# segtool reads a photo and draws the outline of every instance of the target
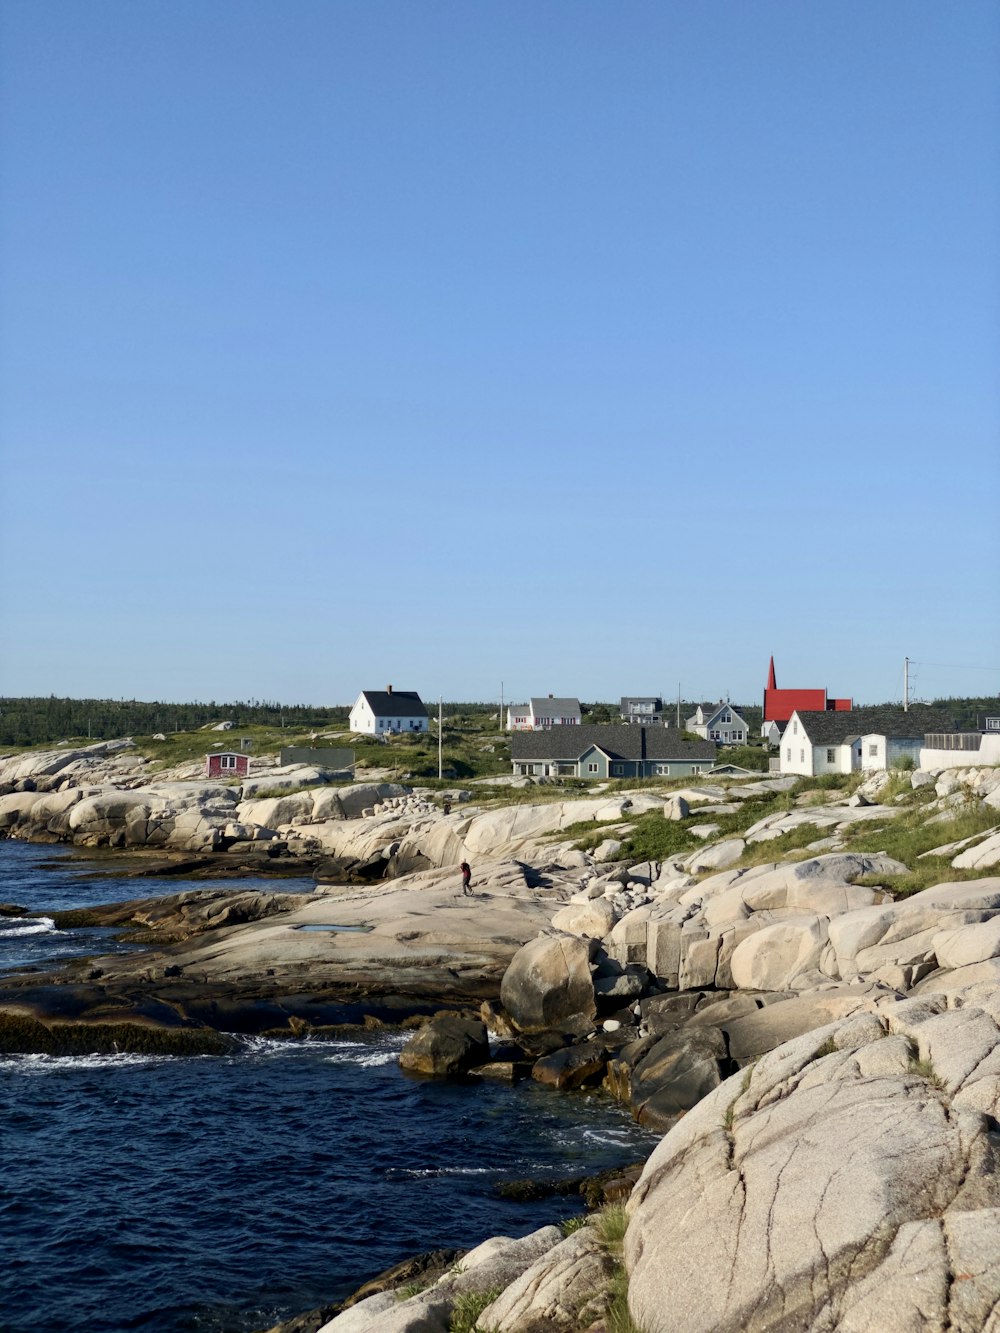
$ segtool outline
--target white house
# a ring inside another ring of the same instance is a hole
[[[782,725],[774,720],[764,722],[761,728],[761,735],[767,745],[772,748],[776,748],[780,743],[782,732]]]
[[[508,729],[512,731],[529,731],[547,730],[553,726],[568,725],[580,725],[582,718],[579,699],[559,698],[549,695],[543,698],[533,696],[526,705],[511,705],[508,710]]]
[[[407,732],[427,732],[429,728],[427,711],[417,692],[403,691],[394,691],[391,685],[384,691],[362,691],[350,712],[350,728],[352,732],[377,735]]]
[[[916,704],[907,710],[898,707],[882,706],[825,712],[794,711],[780,739],[780,773],[818,776],[829,773],[849,773],[856,770],[883,770],[908,759],[918,767],[925,732],[951,731],[951,720],[937,709]]]
[[[750,731],[749,725],[733,705],[726,701],[715,704],[699,704],[694,714],[686,720],[685,727],[687,731],[723,745],[744,744],[749,739]]]
[[[507,729],[511,731],[532,731],[532,726],[530,704],[509,705],[507,716]]]

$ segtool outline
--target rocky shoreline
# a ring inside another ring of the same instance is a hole
[[[320,1038],[349,1024],[405,1023],[417,1029],[400,1057],[404,1068],[429,1077],[528,1077],[560,1089],[603,1086],[664,1137],[630,1196],[624,1249],[616,1256],[594,1226],[514,1241],[496,1237],[407,1299],[380,1289],[316,1326],[334,1333],[443,1331],[466,1298],[482,1304],[478,1327],[515,1332],[604,1326],[613,1300],[614,1272],[627,1271],[627,1305],[645,1331],[984,1328],[1000,1308],[1000,993],[1000,875],[983,874],[1000,863],[1000,769],[873,775],[848,795],[767,779],[662,793],[655,789],[481,810],[456,792],[448,812],[430,796],[383,786],[329,789],[317,775],[275,772],[272,779],[306,788],[275,797],[160,777],[144,785],[125,748],[94,747],[45,774],[0,760],[0,781],[23,786],[0,797],[0,827],[10,836],[159,852],[209,874],[213,863],[290,863],[315,878],[311,892],[210,887],[94,910],[90,921],[132,931],[142,950],[5,979],[0,987],[0,1048],[21,1051],[163,1041],[167,1050],[228,1041],[233,1031]],[[900,898],[891,886],[918,867],[887,854],[876,840],[902,813],[941,834],[932,864],[946,867],[940,880]],[[693,852],[632,864],[615,859],[630,818],[644,811],[703,830]],[[587,819],[607,835],[586,851],[559,834]],[[462,897],[454,868],[466,856],[476,867],[476,897]],[[725,817],[770,800],[763,817],[726,833]],[[766,843],[785,849],[789,834],[812,839],[766,862]],[[976,831],[951,837],[971,811]]]

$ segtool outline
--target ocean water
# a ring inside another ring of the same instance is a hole
[[[0,1329],[7,1333],[55,1330],[246,1333],[342,1296],[384,1267],[425,1249],[470,1246],[493,1234],[519,1235],[578,1210],[579,1205],[564,1197],[525,1204],[497,1198],[499,1180],[587,1174],[644,1157],[656,1141],[602,1094],[558,1094],[528,1082],[512,1087],[419,1080],[400,1072],[396,1058],[405,1038],[396,1032],[361,1041],[287,1043],[248,1037],[237,1054],[222,1057],[0,1057]],[[155,893],[154,881],[78,881],[79,861],[61,850],[0,842],[0,900],[28,906],[41,930],[0,935],[0,967],[47,966],[51,959],[108,949],[107,931],[56,932],[44,910]],[[184,886],[168,878],[158,891],[175,892]],[[0,917],[2,931],[17,924]]]

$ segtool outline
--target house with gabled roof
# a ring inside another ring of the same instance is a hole
[[[904,760],[911,760],[917,767],[926,732],[953,731],[953,721],[942,710],[924,705],[913,705],[907,710],[896,706],[883,705],[848,710],[794,711],[782,735],[779,752],[781,773],[811,776],[866,770],[874,771],[889,768]]]
[[[623,722],[634,724],[658,724],[663,722],[663,703],[661,698],[652,696],[622,696],[620,702],[620,716]]]
[[[352,732],[379,735],[407,732],[426,732],[430,729],[427,711],[418,693],[410,691],[395,691],[390,684],[385,691],[362,690],[351,710],[349,724]]]
[[[690,732],[723,745],[745,744],[749,740],[750,732],[749,724],[736,708],[727,701],[721,701],[716,704],[699,704],[693,715],[686,719],[685,728]]]
[[[579,700],[574,698],[557,698],[550,694],[545,697],[532,697],[526,705],[512,703],[508,710],[507,724],[510,731],[543,730],[560,726],[579,726],[583,718]]]
[[[512,768],[515,775],[541,777],[567,777],[594,780],[613,778],[691,776],[708,770],[715,763],[716,747],[712,741],[687,739],[676,730],[655,725],[648,727],[630,724],[603,725],[584,724],[571,728],[554,727],[546,731],[514,733],[511,738]]]

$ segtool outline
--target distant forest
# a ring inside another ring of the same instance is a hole
[[[172,732],[186,732],[223,721],[232,721],[236,727],[262,726],[296,731],[346,729],[349,721],[349,706],[321,707],[254,700],[225,703],[210,702],[175,703],[57,698],[53,696],[33,698],[0,697],[0,746],[26,746],[88,737],[95,741]],[[1000,715],[1000,696],[940,699],[931,701],[951,716],[959,730],[977,730],[986,715]],[[498,714],[497,702],[447,702],[442,705],[446,717],[474,724],[481,718]],[[585,721],[618,721],[618,702],[583,704]],[[759,705],[740,709],[755,734],[762,718]],[[681,706],[682,716],[689,716],[695,705],[684,702]],[[437,712],[435,702],[426,700],[428,711],[432,716]],[[665,710],[673,723],[673,705]]]

